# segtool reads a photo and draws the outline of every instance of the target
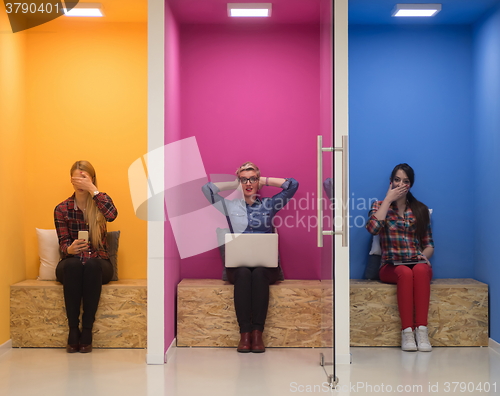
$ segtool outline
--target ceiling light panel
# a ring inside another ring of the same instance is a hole
[[[428,17],[435,16],[442,8],[441,4],[397,4],[391,16],[400,17]]]
[[[68,10],[67,8],[63,8],[65,15],[71,17],[103,17],[104,15],[102,5],[101,3],[86,3],[78,2],[72,9]],[[71,7],[69,6],[73,4],[70,2],[65,2],[67,7]]]
[[[270,17],[272,10],[272,3],[228,3],[227,8],[229,17]]]

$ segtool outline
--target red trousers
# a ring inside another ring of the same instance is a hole
[[[426,264],[418,264],[410,266],[402,265],[395,266],[392,264],[385,264],[380,268],[379,273],[380,280],[386,283],[397,284],[397,291],[398,307],[401,320],[402,330],[410,327],[414,329],[419,326],[427,326],[430,295],[430,282],[432,278],[432,268]]]

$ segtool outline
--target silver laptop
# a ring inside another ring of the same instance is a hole
[[[278,233],[235,233],[225,235],[225,266],[230,268],[239,267],[265,267],[274,268],[278,266]]]

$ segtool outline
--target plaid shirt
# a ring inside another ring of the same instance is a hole
[[[387,213],[385,220],[379,220],[374,216],[382,204],[382,200],[373,203],[372,207],[369,213],[369,218],[366,227],[371,234],[380,236],[380,240],[382,252],[382,262],[410,259],[416,258],[427,247],[434,247],[431,228],[429,224],[421,246],[416,234],[416,219],[410,207],[407,205],[402,218],[398,214],[398,209],[395,202],[392,203]]]
[[[103,249],[98,250],[94,248],[89,239],[89,249],[77,255],[72,255],[67,253],[68,247],[72,244],[74,240],[78,239],[78,231],[88,231],[89,227],[84,218],[83,212],[75,205],[74,194],[72,196],[55,207],[54,214],[54,219],[60,246],[61,254],[62,259],[70,257],[79,257],[84,264],[88,259],[93,258],[109,259],[107,248],[106,229],[102,236]],[[117,216],[117,211],[112,200],[107,194],[101,192],[93,197],[98,208],[108,222],[114,221]]]

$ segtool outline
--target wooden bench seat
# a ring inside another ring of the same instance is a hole
[[[26,280],[10,286],[10,322],[12,347],[66,347],[68,328],[64,302],[62,285],[55,281]],[[103,286],[100,302],[94,326],[93,346],[99,348],[146,348],[146,340],[147,285],[146,280],[119,280]]]
[[[331,346],[332,290],[330,282],[295,280],[287,280],[270,286],[270,302],[264,338],[267,347],[320,347]],[[431,297],[429,313],[429,336],[433,346],[488,346],[488,285],[472,279],[438,279],[431,282]],[[178,284],[177,317],[177,346],[212,346],[237,347],[239,336],[233,301],[233,285],[219,280],[197,279],[185,279]],[[351,279],[350,284],[350,332],[351,346],[400,346],[400,321],[397,305],[396,286],[375,281]]]
[[[436,279],[431,282],[431,294],[428,320],[429,338],[433,346],[488,346],[488,288],[487,284],[471,279]],[[378,281],[362,280],[351,280],[350,291],[350,337],[352,346],[400,346],[401,341],[400,336],[401,325],[397,306],[396,285],[385,284]]]
[[[322,302],[331,301],[331,283],[308,280],[286,280],[270,286],[270,301],[264,336],[264,341],[268,347],[327,347],[332,335],[331,316],[331,304]],[[177,315],[177,346],[203,346],[236,347],[239,340],[239,330],[234,309],[233,298],[233,286],[227,282],[210,279],[183,279],[178,286]]]

